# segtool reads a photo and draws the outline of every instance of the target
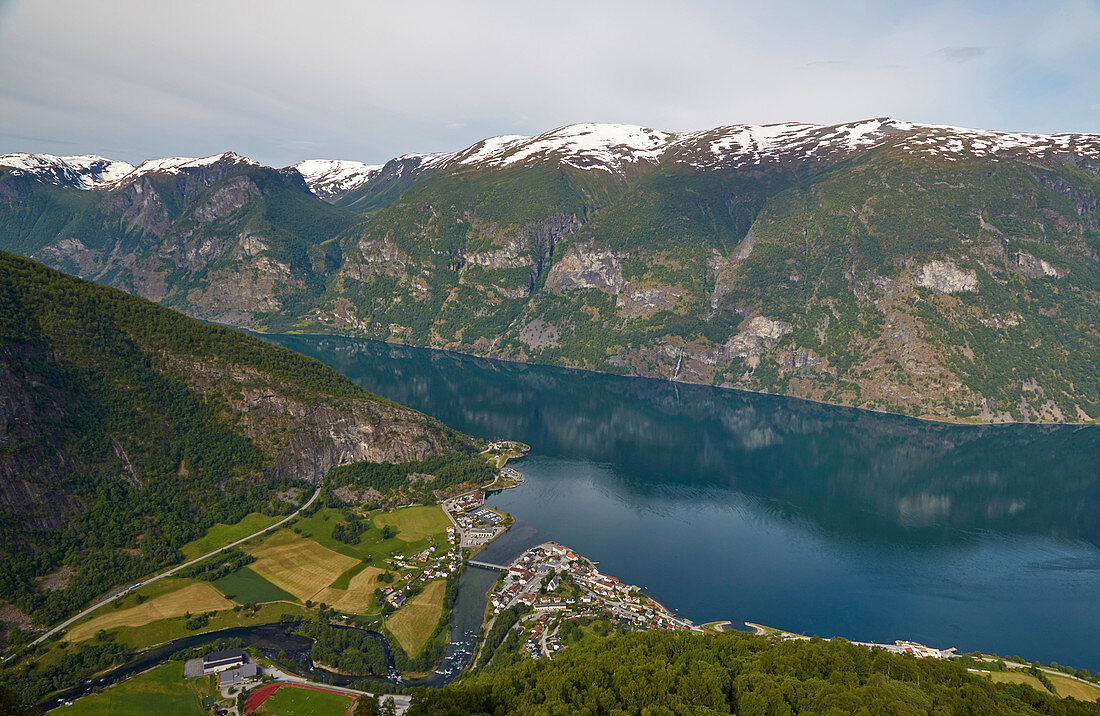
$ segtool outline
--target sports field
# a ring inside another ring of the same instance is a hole
[[[332,585],[313,596],[313,601],[326,604],[341,612],[357,614],[363,614],[369,611],[377,611],[378,605],[373,602],[374,591],[378,584],[378,576],[384,571],[374,567],[366,567],[350,578],[346,589],[340,589]]]
[[[442,611],[445,592],[445,580],[435,580],[427,585],[423,592],[413,598],[386,620],[385,625],[397,639],[405,652],[411,656],[418,654],[431,635],[439,621]]]
[[[248,550],[258,558],[248,567],[273,584],[302,600],[310,599],[330,585],[344,572],[357,564],[358,560],[331,550],[312,540],[302,538],[289,530],[281,529],[258,545]]]
[[[279,684],[272,687],[263,687],[256,692],[256,697],[262,697],[268,688],[274,692],[265,698],[249,698],[246,704],[246,713],[261,713],[265,716],[338,716],[348,710],[354,700],[351,696],[317,688],[307,688]]]
[[[383,512],[375,514],[372,521],[376,527],[380,528],[386,525],[396,527],[398,539],[408,542],[414,542],[432,536],[445,536],[446,528],[452,525],[439,505],[431,506],[417,506],[402,508],[389,512]]]
[[[1083,701],[1100,701],[1100,686],[1082,683],[1082,682],[1068,677],[1051,674],[1047,674],[1059,696],[1066,697],[1073,697]]]
[[[183,680],[183,662],[169,662],[98,693],[82,697],[69,707],[61,707],[51,712],[68,716],[147,716],[151,714],[169,714],[183,716],[202,716],[201,697],[215,695],[212,677]]]
[[[231,609],[234,605],[209,583],[203,582],[192,582],[182,587],[130,607],[115,609],[109,606],[102,609],[91,619],[72,628],[66,637],[69,641],[76,642],[91,638],[98,630],[126,626],[141,626],[160,619],[182,615],[188,612],[195,613]]]
[[[186,560],[196,558],[254,533],[274,523],[283,518],[276,516],[268,516],[258,513],[249,513],[239,522],[233,525],[218,523],[212,526],[204,536],[184,545],[181,549]]]

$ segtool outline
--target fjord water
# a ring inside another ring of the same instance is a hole
[[[325,337],[267,336],[269,340],[322,360],[369,390],[422,411],[472,435],[522,440],[533,447],[529,456],[515,464],[529,478],[524,486],[492,496],[491,504],[515,515],[517,526],[481,554],[482,558],[505,562],[527,546],[553,538],[598,561],[602,571],[644,587],[656,599],[694,621],[751,621],[809,634],[879,642],[906,639],[1100,670],[1100,428],[1069,426],[956,426],[721,389],[493,361],[367,341]]]

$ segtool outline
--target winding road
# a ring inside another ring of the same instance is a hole
[[[256,537],[280,527],[284,524],[295,518],[315,501],[320,493],[322,488],[318,487],[309,500],[293,513],[279,521],[254,533],[199,557],[183,563],[136,584],[144,586],[204,560],[226,550],[240,545]],[[34,646],[58,632],[65,629],[77,621],[105,605],[128,593],[134,586],[116,589],[105,598],[75,615],[41,635],[31,642],[29,646]]]

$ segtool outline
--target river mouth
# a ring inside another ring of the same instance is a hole
[[[532,446],[528,457],[513,463],[528,479],[522,487],[491,496],[488,503],[515,516],[517,524],[478,556],[502,564],[539,541],[556,540],[601,563],[601,571],[647,589],[655,599],[693,621],[752,621],[804,633],[880,642],[903,639],[1099,669],[1100,619],[1100,476],[1100,427],[1032,425],[966,426],[936,423],[765,395],[476,358],[450,353],[337,337],[265,335],[264,339],[321,360],[372,392],[414,408],[476,437],[516,439]]]

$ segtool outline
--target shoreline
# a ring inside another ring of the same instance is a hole
[[[558,369],[620,378],[648,380],[679,385],[693,386],[800,401],[815,405],[847,409],[880,415],[909,419],[938,425],[968,427],[986,427],[1019,425],[1083,427],[1100,427],[1100,418],[1088,421],[985,421],[943,416],[917,416],[876,408],[869,408],[825,401],[782,393],[700,383],[676,379],[614,373],[588,368],[582,368],[530,361],[502,356],[489,356],[464,352],[452,349],[421,346],[400,342],[334,332],[275,332],[249,327],[218,324],[236,330],[246,331],[261,336],[297,336],[371,341],[397,347],[445,353],[466,358],[488,360],[515,365],[525,365]]]

